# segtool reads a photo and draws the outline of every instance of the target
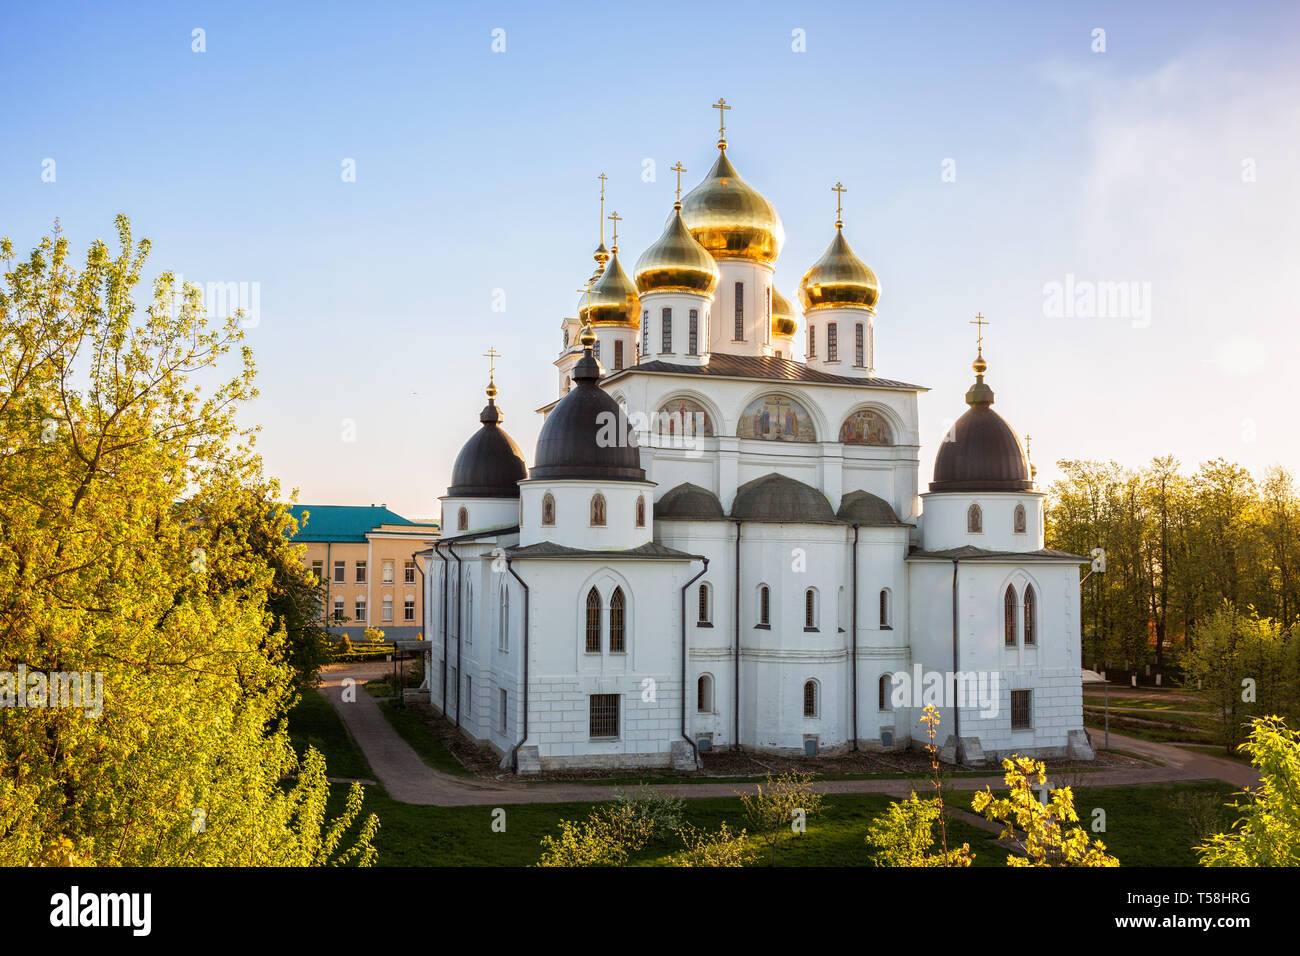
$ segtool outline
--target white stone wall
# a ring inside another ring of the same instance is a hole
[[[1036,491],[1023,492],[946,492],[921,494],[924,512],[921,524],[924,547],[928,550],[942,550],[967,546],[997,551],[1030,551],[1044,548],[1044,494]],[[968,513],[971,505],[979,505],[982,518],[982,531],[977,533],[968,531]],[[1014,532],[1014,513],[1017,506],[1025,508],[1025,532]]]

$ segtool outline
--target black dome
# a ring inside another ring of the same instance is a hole
[[[941,444],[936,457],[933,479],[929,486],[931,492],[1000,491],[1028,491],[1034,488],[1028,459],[1017,435],[1002,417],[992,410],[993,392],[983,381],[983,357],[976,360],[977,382],[968,392],[966,399],[971,408],[956,421],[951,432]]]
[[[518,481],[528,478],[528,470],[520,450],[514,441],[499,425],[503,417],[491,396],[480,416],[482,426],[463,446],[453,466],[452,483],[447,493],[451,497],[519,498]]]
[[[531,475],[532,479],[563,479],[646,480],[633,430],[617,402],[596,384],[600,375],[600,367],[588,347],[574,369],[573,377],[576,384],[548,415],[539,436]]]
[[[838,523],[827,498],[821,491],[787,476],[772,473],[745,483],[739,487],[731,509],[731,517],[737,520],[788,523]]]

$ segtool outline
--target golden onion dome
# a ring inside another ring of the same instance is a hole
[[[791,303],[773,285],[771,289],[772,299],[771,331],[773,336],[786,337],[792,337],[796,334],[798,322],[796,313]]]
[[[693,236],[714,259],[738,259],[770,264],[774,262],[785,237],[781,220],[768,200],[742,180],[728,159],[724,148],[705,179],[682,199],[682,218]]]
[[[609,261],[597,281],[592,285],[590,294],[584,292],[579,301],[578,317],[581,322],[599,326],[618,325],[640,328],[640,307],[637,287],[628,276],[618,259],[618,247],[614,246]]]
[[[879,282],[873,271],[856,256],[843,236],[842,223],[837,222],[835,236],[824,255],[805,273],[799,285],[799,296],[805,312],[818,309],[841,308],[862,308],[873,311],[879,297]]]
[[[665,291],[680,291],[707,296],[713,294],[719,279],[719,271],[713,258],[691,234],[684,223],[681,212],[681,203],[676,203],[660,238],[643,252],[636,264],[634,272],[637,287],[641,293]]]

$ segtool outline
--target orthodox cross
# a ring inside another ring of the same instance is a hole
[[[597,178],[601,181],[600,192],[600,241],[603,246],[604,231],[603,233],[605,214],[604,216],[605,188],[605,182],[608,177],[602,172]]]
[[[725,148],[725,111],[733,108],[727,105],[724,98],[720,98],[717,103],[712,105],[712,108],[719,109],[720,123],[719,144],[720,148]]]
[[[837,193],[837,218],[836,222],[837,228],[842,226],[842,193],[848,190],[838,181],[831,189]]]
[[[669,168],[676,173],[676,179],[677,183],[676,188],[676,203],[680,204],[680,182],[681,174],[688,170],[681,164],[680,160],[672,167]]]
[[[616,252],[618,247],[617,238],[617,229],[618,223],[623,218],[615,211],[608,217],[614,224],[613,229],[612,244],[611,249]]]
[[[985,325],[992,324],[983,318],[982,314],[977,313],[976,320],[972,320],[969,324],[976,324],[978,329],[977,338],[977,347],[982,355],[982,329]]]
[[[494,366],[496,357],[501,357],[501,353],[497,352],[494,348],[490,347],[488,353],[483,353],[483,357],[489,357],[490,361],[490,378],[494,378]]]

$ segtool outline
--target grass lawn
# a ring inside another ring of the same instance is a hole
[[[308,688],[301,691],[301,699],[288,715],[290,737],[296,751],[301,755],[310,744],[325,756],[328,777],[373,779],[373,774],[362,751],[350,735],[328,700],[317,690]]]
[[[394,700],[387,699],[379,701],[379,706],[385,718],[394,729],[417,753],[428,766],[445,773],[466,776],[471,775],[429,727],[419,713],[408,707],[397,707]]]

